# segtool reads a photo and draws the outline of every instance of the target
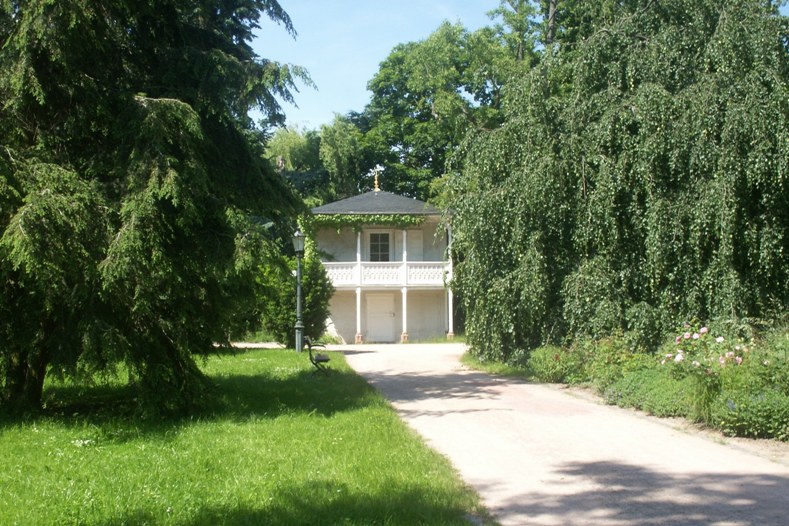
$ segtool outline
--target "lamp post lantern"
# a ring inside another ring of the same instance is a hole
[[[296,277],[297,281],[296,298],[296,311],[295,334],[295,341],[296,351],[300,353],[303,349],[304,335],[304,327],[302,317],[302,298],[301,275],[301,260],[304,254],[305,238],[301,231],[297,230],[293,235],[292,239],[293,245],[297,260],[297,268]]]

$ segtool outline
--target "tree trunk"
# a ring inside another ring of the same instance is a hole
[[[21,401],[23,397],[27,365],[26,359],[20,351],[5,351],[8,353],[5,360],[3,388],[0,397],[3,406],[13,412],[15,412],[21,409]]]
[[[549,45],[553,43],[555,38],[555,34],[557,3],[558,0],[549,0],[548,5],[548,11],[546,25],[546,45]]]
[[[51,337],[45,337],[28,343],[33,350],[27,351],[20,349],[7,351],[5,374],[3,389],[0,395],[0,400],[5,408],[14,413],[33,412],[40,410],[42,406],[43,394],[43,387],[47,369],[52,356]],[[48,336],[54,333],[56,322],[48,320],[43,332]]]
[[[7,362],[3,390],[0,399],[7,410],[15,413],[41,410],[42,405],[43,389],[49,353],[45,351],[40,351],[27,356],[20,352],[13,352]]]
[[[32,353],[28,362],[26,380],[24,388],[23,401],[27,409],[34,411],[40,410],[42,406],[43,392],[43,387],[47,370],[52,354],[50,350],[50,346],[44,343],[38,350]]]

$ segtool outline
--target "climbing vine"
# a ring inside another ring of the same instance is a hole
[[[423,224],[427,216],[406,215],[402,214],[317,214],[304,219],[305,228],[310,229],[317,227],[321,227],[341,229],[350,227],[356,231],[360,231],[365,226],[371,226],[371,225],[401,229],[413,228]]]

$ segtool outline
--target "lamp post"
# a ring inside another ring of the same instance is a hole
[[[292,239],[293,245],[297,260],[297,268],[296,277],[297,281],[296,298],[296,311],[295,334],[295,344],[297,353],[303,351],[303,341],[304,327],[302,317],[302,298],[301,275],[301,260],[304,254],[305,238],[301,231],[297,230],[293,235]]]

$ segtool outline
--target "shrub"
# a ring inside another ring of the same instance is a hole
[[[581,353],[551,345],[546,345],[532,351],[528,361],[528,368],[534,378],[539,381],[555,383],[578,381],[583,372],[583,357]]]
[[[607,403],[624,407],[631,407],[643,410],[660,417],[677,416],[687,416],[692,389],[689,380],[675,378],[666,371],[659,368],[641,368],[630,372],[613,383],[603,391],[603,396]]]
[[[732,391],[725,393],[716,400],[712,410],[712,419],[715,426],[728,435],[758,438],[774,438],[785,441],[789,440],[789,396],[785,393],[769,389],[758,392]]]
[[[600,392],[622,377],[629,363],[633,360],[635,355],[620,335],[598,341],[584,341],[578,345],[579,351],[584,357],[584,375]]]
[[[758,365],[760,375],[765,385],[773,388],[781,392],[789,394],[789,330],[774,331],[767,337],[762,351],[756,356],[754,356],[754,365]]]
[[[745,345],[732,345],[722,336],[713,337],[707,326],[685,324],[683,331],[675,337],[673,346],[663,348],[663,357],[660,363],[665,366],[678,378],[691,378],[694,391],[691,415],[695,420],[711,424],[711,406],[720,393],[722,386],[722,375],[725,370],[741,366],[749,349]]]
[[[295,312],[296,280],[293,274],[296,264],[292,258],[278,266],[268,266],[261,275],[266,293],[262,303],[261,315],[264,329],[276,338],[278,342],[291,347],[295,346]],[[302,272],[303,310],[304,335],[316,339],[323,334],[329,313],[329,302],[334,290],[322,264],[317,258],[308,257],[303,259]]]

